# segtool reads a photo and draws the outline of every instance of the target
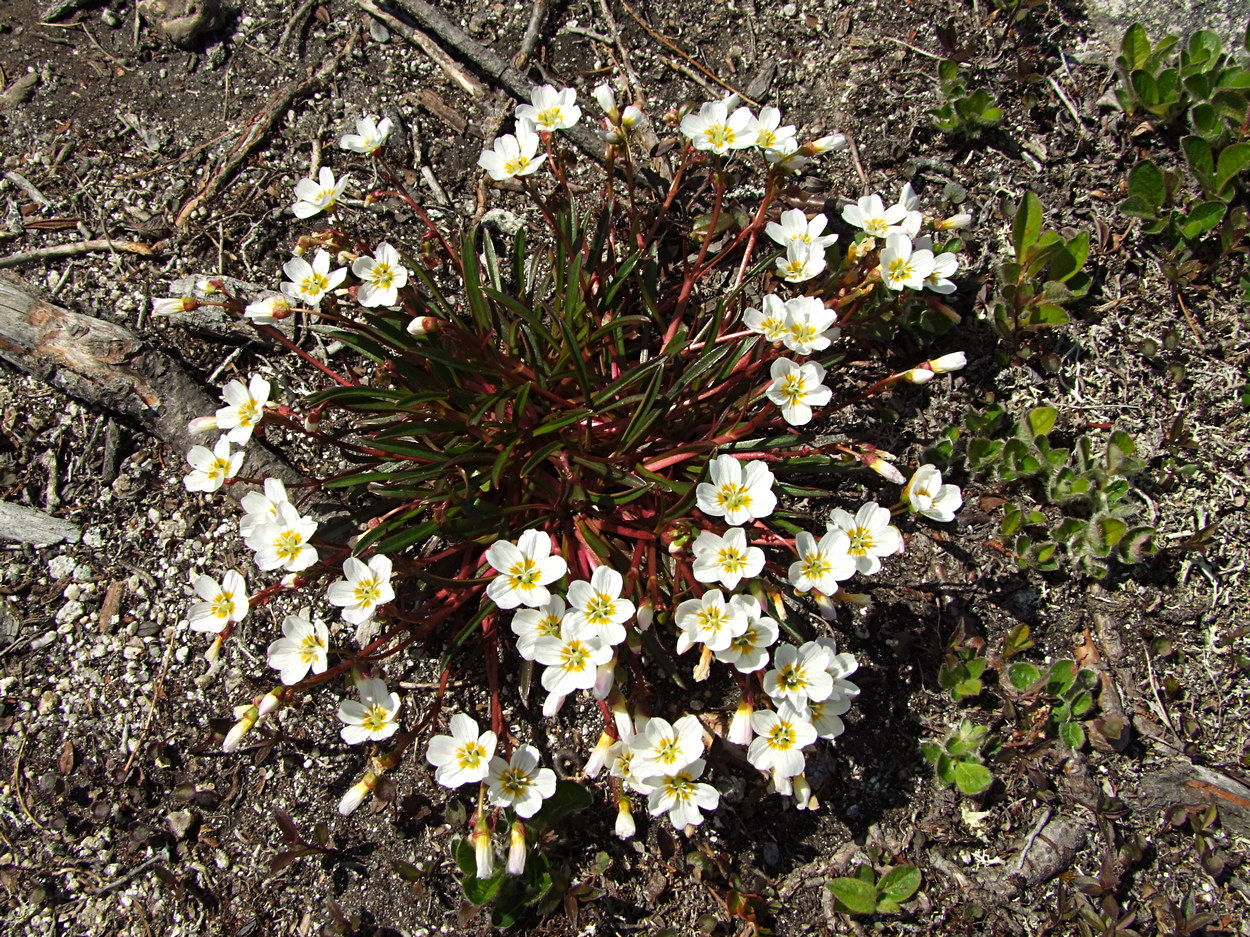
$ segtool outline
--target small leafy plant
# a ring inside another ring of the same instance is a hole
[[[1000,529],[1004,541],[1021,566],[1055,571],[1065,561],[1097,578],[1106,577],[1111,561],[1137,562],[1153,551],[1154,527],[1138,522],[1143,503],[1133,496],[1132,477],[1145,468],[1131,437],[1121,430],[1112,431],[1100,451],[1089,434],[1080,436],[1071,447],[1056,446],[1050,438],[1059,414],[1053,407],[1035,407],[1013,424],[1003,407],[994,405],[982,412],[966,414],[966,462],[970,472],[996,477],[1011,487],[1013,499],[1005,501]]]
[[[941,742],[926,742],[921,744],[921,751],[924,758],[933,764],[938,782],[944,786],[954,785],[965,795],[976,795],[988,789],[993,782],[993,774],[983,763],[985,757],[997,748],[997,741],[988,735],[988,727],[977,725],[965,718],[961,720],[957,728]]]
[[[950,655],[940,668],[938,679],[939,685],[950,693],[955,702],[959,702],[979,695],[984,688],[982,678],[987,666],[987,660],[973,649],[960,651],[954,655]]]
[[[1064,306],[1086,295],[1092,280],[1083,269],[1089,250],[1088,232],[1080,232],[1069,239],[1052,230],[1043,230],[1043,211],[1040,199],[1031,192],[1026,192],[1014,215],[1012,231],[1014,258],[999,265],[996,274],[998,288],[993,304],[993,324],[1000,335],[1014,347],[1019,345],[1023,333],[1063,325],[1071,320]]]
[[[1026,661],[1016,661],[1007,666],[1008,679],[1015,689],[1038,704],[1037,712],[1045,717],[1040,725],[1048,735],[1056,736],[1072,749],[1080,749],[1085,743],[1085,732],[1080,722],[1094,707],[1093,691],[1097,685],[1097,674],[1089,668],[1078,668],[1072,660],[1064,659],[1053,662],[1044,670]]]
[[[935,124],[938,129],[947,134],[972,140],[978,139],[985,130],[999,127],[1003,118],[1003,112],[988,92],[983,89],[970,90],[966,76],[958,63],[948,59],[940,62],[938,70],[939,89],[946,100],[943,104],[929,111],[935,118]]]
[[[921,873],[915,866],[904,864],[888,868],[878,880],[869,864],[859,865],[852,877],[839,877],[828,882],[826,886],[835,896],[837,909],[846,913],[859,914],[883,914],[898,913],[903,903],[909,900],[919,889],[921,882]]]

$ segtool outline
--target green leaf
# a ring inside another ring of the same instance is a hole
[[[1041,674],[1037,667],[1028,662],[1020,661],[1011,664],[1008,669],[1008,676],[1011,683],[1017,690],[1024,692],[1039,682],[1041,678]]]
[[[1202,102],[1192,106],[1189,117],[1191,126],[1203,137],[1209,141],[1217,140],[1224,132],[1225,128],[1214,107],[1210,103]]]
[[[1024,262],[1026,250],[1037,242],[1042,228],[1042,206],[1038,197],[1033,192],[1026,192],[1017,209],[1013,222],[1012,239],[1017,261]]]
[[[840,877],[830,881],[827,886],[842,905],[853,914],[874,914],[877,909],[878,891],[876,885],[858,878]]]
[[[955,763],[947,753],[941,752],[935,765],[935,774],[944,786],[954,783],[955,779],[954,767]]]
[[[1075,750],[1080,749],[1084,744],[1085,738],[1085,734],[1081,725],[1074,721],[1066,721],[1059,724],[1059,735],[1063,742],[1071,748]]]
[[[1177,230],[1185,240],[1193,240],[1212,229],[1222,221],[1226,211],[1226,207],[1224,203],[1217,201],[1207,201],[1196,205],[1179,225]]]
[[[1046,690],[1051,696],[1060,697],[1073,683],[1076,676],[1076,667],[1072,660],[1063,659],[1053,663],[1047,676]]]
[[[1200,64],[1208,62],[1218,57],[1222,51],[1222,42],[1218,34],[1213,31],[1201,28],[1190,36],[1186,50],[1191,64]]]
[[[1235,179],[1250,163],[1250,143],[1235,143],[1224,148],[1220,153],[1215,171],[1215,188],[1216,194],[1222,197],[1225,191]]]
[[[959,75],[959,66],[955,61],[947,60],[941,60],[938,67],[939,79],[943,81],[953,81],[957,79]]]
[[[922,742],[920,746],[922,757],[929,762],[936,764],[942,753],[941,747],[937,743],[931,742]]]
[[[1204,191],[1214,191],[1215,162],[1211,145],[1203,137],[1195,135],[1187,135],[1181,139],[1181,146],[1187,163],[1202,187]]]
[[[1130,81],[1133,89],[1137,97],[1150,113],[1155,113],[1160,100],[1160,95],[1157,83],[1153,75],[1142,69],[1131,72]]]
[[[892,900],[900,904],[910,899],[919,888],[921,881],[921,873],[915,866],[904,864],[895,867],[886,872],[877,884],[878,890]]]
[[[1028,325],[1036,327],[1051,327],[1065,325],[1071,320],[1067,312],[1057,305],[1047,303],[1036,306],[1030,309],[1026,319]]]
[[[590,806],[593,800],[589,792],[581,785],[569,780],[559,780],[553,795],[543,802],[543,806],[528,823],[536,832],[552,828],[567,817]]]
[[[1057,420],[1058,412],[1055,408],[1047,406],[1032,408],[1026,416],[1027,425],[1031,436],[1046,436],[1051,432]]]
[[[1134,22],[1125,33],[1121,42],[1121,49],[1124,67],[1130,72],[1140,68],[1144,65],[1151,52],[1151,45],[1145,30],[1140,22]]]
[[[954,767],[954,773],[955,783],[961,792],[967,795],[979,794],[989,788],[993,781],[993,776],[989,769],[983,765],[968,761],[958,761]]]
[[[1079,272],[1083,266],[1087,258],[1089,250],[1089,236],[1087,232],[1082,231],[1065,243],[1061,249],[1056,252],[1050,264],[1047,275],[1050,281],[1064,282]]]

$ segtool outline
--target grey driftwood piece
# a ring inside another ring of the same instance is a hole
[[[34,288],[16,276],[0,275],[0,359],[92,406],[108,410],[141,426],[183,457],[193,445],[205,443],[205,437],[189,434],[186,423],[192,418],[211,414],[221,405],[175,359],[155,349],[125,327],[73,311],[43,300]],[[249,445],[245,473],[278,477],[288,484],[297,484],[304,480],[299,472],[257,444]],[[230,486],[225,490],[237,499],[247,492],[240,486]]]
[[[0,500],[0,538],[41,547],[53,545],[64,542],[78,542],[81,538],[81,531],[75,524],[34,508]]]

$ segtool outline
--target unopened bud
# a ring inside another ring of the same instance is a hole
[[[203,655],[205,661],[210,664],[214,664],[218,659],[223,642],[223,635],[217,634]]]
[[[627,702],[619,692],[614,692],[609,699],[609,704],[618,735],[621,740],[626,741],[634,734],[633,722],[630,715]]]
[[[372,771],[368,771],[361,780],[354,785],[342,798],[338,806],[338,811],[341,816],[350,816],[372,792],[380,780],[380,776]]]
[[[746,746],[752,742],[753,732],[751,724],[751,717],[754,711],[753,705],[744,699],[738,706],[733,716],[725,739],[734,744]]]
[[[172,315],[179,312],[195,310],[201,303],[193,297],[174,297],[172,298],[153,298],[153,314],[160,316]]]
[[[282,693],[283,695],[283,689],[276,689],[269,692],[263,697],[258,705],[258,709],[259,717],[262,719],[277,711],[283,704]]]
[[[615,824],[615,835],[622,840],[632,838],[636,833],[636,824],[632,815],[632,805],[630,799],[622,794],[618,799],[618,812]]]
[[[192,434],[199,434],[220,428],[216,416],[204,416],[194,418],[188,422],[187,431]]]
[[[792,779],[792,789],[795,808],[801,810],[806,810],[814,807],[814,801],[811,795],[811,787],[804,774],[800,774]]]
[[[644,599],[639,605],[635,616],[635,620],[638,630],[644,632],[648,630],[653,622],[655,613],[654,608],[650,600]]]
[[[817,156],[830,152],[839,151],[847,147],[846,137],[841,133],[835,132],[810,141],[802,148],[808,155]]]
[[[862,458],[863,462],[875,472],[890,481],[897,484],[905,484],[906,480],[900,471],[890,462],[877,453],[866,453]]]
[[[440,327],[440,320],[434,317],[428,316],[420,316],[412,319],[406,327],[406,331],[410,334],[416,336],[433,333],[438,331]]]
[[[317,431],[322,421],[323,411],[321,407],[316,407],[306,415],[303,422],[304,429],[309,433],[313,433]]]
[[[476,866],[476,877],[480,879],[489,879],[494,873],[494,853],[489,829],[479,811],[479,817],[472,835]]]
[[[609,696],[615,684],[615,675],[616,657],[615,653],[608,661],[597,667],[595,683],[592,688],[592,697],[597,700],[604,700]]]
[[[613,739],[607,732],[603,730],[583,770],[587,777],[596,777],[602,770],[607,762],[608,754],[614,743]]]
[[[523,874],[525,867],[527,854],[526,837],[526,829],[523,823],[518,820],[513,822],[510,832],[510,846],[507,861],[506,874],[517,876]]]
[[[876,248],[876,242],[874,237],[866,237],[861,240],[851,245],[847,250],[847,261],[850,263],[856,263]],[[879,279],[879,270],[876,272]]]
[[[936,373],[928,368],[921,367],[910,369],[902,373],[903,379],[914,384],[925,384],[932,380]]]
[[[241,741],[253,728],[261,716],[258,709],[254,704],[243,708],[239,720],[227,735],[221,746],[223,752],[230,753],[236,752]]]
[[[611,87],[605,83],[596,87],[592,93],[597,103],[611,123],[616,124],[619,120],[619,114],[617,110],[615,95]]]
[[[692,672],[692,677],[697,682],[701,682],[706,681],[709,675],[713,653],[705,644],[701,648],[700,658]]]
[[[549,718],[554,717],[563,706],[566,696],[553,693],[549,693],[544,703],[542,712],[544,717]]]
[[[935,222],[935,228],[939,230],[955,230],[967,228],[971,225],[973,219],[971,214],[963,212]]]
[[[926,362],[923,366],[937,374],[946,373],[964,368],[967,362],[966,355],[963,351],[944,355]]]

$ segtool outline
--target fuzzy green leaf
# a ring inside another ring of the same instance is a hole
[[[886,872],[877,885],[879,891],[894,901],[900,904],[910,899],[919,888],[921,881],[921,873],[915,866],[904,864],[895,867]]]
[[[1080,749],[1084,744],[1085,738],[1085,734],[1081,725],[1074,721],[1066,721],[1060,723],[1058,728],[1060,737],[1066,745],[1075,750]]]
[[[1031,409],[1026,416],[1027,426],[1031,436],[1046,436],[1051,432],[1057,420],[1058,412],[1054,407],[1042,406]]]
[[[978,763],[967,761],[958,761],[954,767],[954,773],[955,783],[961,792],[967,795],[975,795],[981,793],[990,787],[993,781],[993,776],[989,769]]]
[[[1219,197],[1224,198],[1226,192],[1231,194],[1231,187],[1233,182],[1240,173],[1250,165],[1250,143],[1235,143],[1224,148],[1219,155],[1215,171],[1215,192]]]
[[[1041,678],[1041,672],[1032,664],[1024,661],[1020,661],[1011,664],[1008,669],[1008,676],[1011,683],[1017,690],[1024,692],[1038,683]]]
[[[1141,68],[1145,63],[1151,52],[1151,45],[1145,30],[1140,22],[1134,22],[1125,33],[1121,42],[1121,50],[1123,61],[1123,67],[1129,72]]]
[[[1039,198],[1033,192],[1026,192],[1018,207],[1013,221],[1012,240],[1017,261],[1023,263],[1028,248],[1037,242],[1041,232],[1042,222],[1042,206]]]
[[[1224,203],[1217,201],[1208,201],[1197,204],[1179,224],[1177,230],[1185,240],[1193,240],[1212,229],[1222,221],[1226,211],[1226,207]]]
[[[841,904],[853,914],[873,914],[877,911],[878,891],[876,884],[851,877],[842,877],[831,880],[827,886]]]

